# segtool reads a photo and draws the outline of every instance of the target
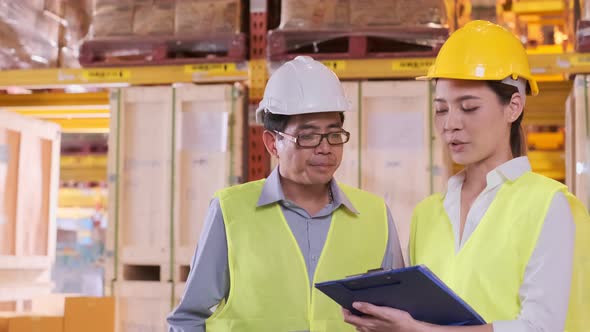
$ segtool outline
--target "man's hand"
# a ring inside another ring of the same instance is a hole
[[[387,307],[380,307],[368,303],[356,302],[352,305],[355,309],[369,316],[360,317],[353,314],[349,311],[343,308],[344,321],[356,327],[357,331],[364,332],[420,332],[422,324],[412,318],[410,314],[404,311],[399,310]]]

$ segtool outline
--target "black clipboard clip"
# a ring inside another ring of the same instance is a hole
[[[385,270],[381,267],[380,268],[371,269],[367,270],[365,273],[356,274],[347,276],[345,277],[348,278],[353,277],[366,275],[378,272],[381,272]]]

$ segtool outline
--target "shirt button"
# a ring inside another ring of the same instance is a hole
[[[312,256],[312,261],[314,261],[314,262],[318,260],[318,256]]]

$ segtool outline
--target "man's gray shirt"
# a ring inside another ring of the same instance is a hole
[[[224,221],[219,201],[216,197],[211,201],[197,249],[192,261],[190,273],[187,280],[182,301],[168,317],[169,332],[205,332],[205,321],[212,313],[210,309],[218,304],[229,294],[229,279],[228,254]],[[282,189],[277,167],[266,180],[258,201],[258,206],[263,206],[278,203],[293,234],[298,244],[305,261],[310,282],[312,281],[329,229],[333,212],[339,208],[344,208],[354,213],[359,213],[339,187],[336,181],[332,180],[330,184],[333,200],[314,216],[309,215],[306,211],[285,198]],[[403,267],[403,258],[395,226],[389,208],[387,208],[389,234],[387,247],[382,263],[382,268],[387,269]]]

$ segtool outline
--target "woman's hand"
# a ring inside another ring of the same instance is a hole
[[[352,314],[349,310],[343,309],[344,321],[356,327],[357,331],[364,332],[418,332],[423,325],[413,319],[409,313],[399,310],[387,307],[380,307],[368,303],[356,302],[352,305],[355,309],[369,316],[360,317]]]

